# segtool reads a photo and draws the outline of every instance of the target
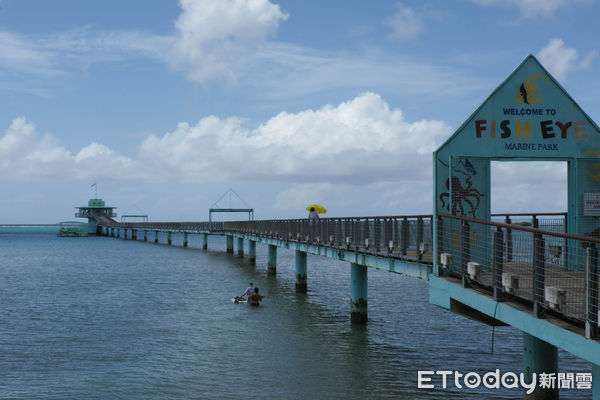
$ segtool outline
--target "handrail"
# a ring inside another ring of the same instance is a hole
[[[550,231],[537,228],[526,227],[518,225],[502,223],[461,216],[443,213],[437,213],[437,217],[443,217],[477,223],[484,225],[499,227],[515,230],[520,230],[532,233],[536,233],[563,238],[589,242],[600,243],[600,238],[592,236],[579,235],[573,234]]]

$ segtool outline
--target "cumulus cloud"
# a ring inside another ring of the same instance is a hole
[[[203,118],[195,126],[180,122],[176,130],[159,137],[152,135],[141,144],[140,159],[155,165],[153,169],[178,176],[191,182],[224,179],[263,179],[298,182],[370,182],[396,178],[401,175],[405,179],[423,179],[430,174],[431,169],[429,156],[441,139],[450,133],[450,127],[439,121],[406,122],[400,109],[392,109],[379,95],[368,92],[335,106],[328,105],[316,110],[307,110],[296,113],[282,112],[254,129],[245,128],[242,120],[234,118],[222,119],[212,116]]]
[[[390,107],[379,95],[368,92],[336,105],[327,105],[315,110],[306,110],[296,113],[282,112],[253,129],[245,127],[246,120],[234,117],[222,119],[214,116],[203,117],[195,126],[185,122],[178,124],[175,130],[161,136],[150,135],[141,143],[138,159],[129,158],[99,143],[94,142],[73,153],[61,146],[52,135],[38,133],[35,125],[23,118],[16,118],[0,139],[0,173],[7,177],[18,179],[24,178],[89,179],[108,178],[120,180],[139,179],[201,183],[225,180],[275,181],[297,183],[368,183],[399,180],[410,181],[431,180],[431,153],[450,132],[450,127],[439,121],[426,120],[411,122],[405,120],[401,111]]]
[[[476,3],[484,5],[504,5],[515,6],[519,8],[522,16],[526,18],[532,18],[543,17],[547,18],[553,16],[556,11],[560,8],[572,4],[572,1],[566,0],[471,0]]]
[[[403,39],[411,38],[417,36],[423,29],[423,24],[422,17],[415,12],[412,8],[400,5],[395,13],[387,19],[387,23],[392,29],[392,38]]]
[[[288,15],[281,12],[279,5],[274,4],[267,0],[240,1],[236,0],[181,0],[180,5],[183,11],[175,23],[177,34],[171,61],[174,65],[185,68],[190,71],[190,76],[194,81],[202,82],[212,79],[235,79],[236,69],[247,58],[251,58],[257,45],[265,41],[268,37],[276,32],[279,22],[286,19]]]
[[[582,69],[586,69],[590,66],[593,59],[598,55],[598,51],[592,51],[586,55],[583,59],[579,58],[578,50],[564,46],[564,41],[558,38],[554,38],[543,48],[540,51],[537,56],[543,65],[559,80],[565,79],[568,74]]]
[[[66,179],[88,179],[121,177],[127,179],[134,179],[141,176],[135,161],[117,153],[98,143],[93,143],[83,148],[75,155],[60,145],[54,137],[48,134],[39,134],[35,124],[21,117],[13,120],[6,132],[0,139],[0,174],[7,179],[15,180],[49,178],[61,180]]]

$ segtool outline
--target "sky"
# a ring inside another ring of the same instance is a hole
[[[0,0],[0,223],[53,223],[74,219],[75,209],[97,195],[122,214],[148,214],[150,221],[207,221],[210,206],[255,208],[255,219],[305,218],[307,204],[322,203],[331,217],[431,214],[433,206],[432,152],[456,130],[529,53],[534,55],[596,123],[600,122],[600,55],[598,46],[600,5],[598,0],[448,0],[444,1],[274,0],[129,0]],[[566,165],[534,163],[525,177],[510,163],[492,164],[492,212],[566,211]],[[216,218],[245,219],[245,214]],[[227,194],[230,188],[242,199]]]

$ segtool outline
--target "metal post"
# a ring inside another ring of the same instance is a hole
[[[171,245],[172,243],[172,232],[170,231],[168,231],[168,237],[167,241],[168,245]]]
[[[203,233],[202,236],[202,242],[203,244],[202,249],[207,249],[208,247],[208,235],[207,233]]]
[[[233,254],[234,251],[233,246],[233,236],[231,235],[227,235],[226,238],[226,243],[227,241],[226,247],[227,245],[226,251],[227,253],[232,254]]]
[[[552,374],[556,375],[558,372],[558,348],[536,337],[523,332],[523,365],[525,372],[525,380],[528,384],[532,382],[534,372],[537,377],[537,382],[536,389],[530,394],[525,393],[524,400],[550,400],[559,399],[558,385],[550,385],[554,388],[547,388],[539,386],[539,377],[541,373]]]
[[[393,220],[393,240],[396,246],[397,246],[400,244],[398,228],[399,226],[398,221],[395,217]]]
[[[250,265],[255,265],[256,263],[256,241],[251,240],[250,239],[248,243],[249,251],[248,249],[249,254],[248,261]]]
[[[147,242],[147,230],[144,230],[144,242]]]
[[[424,239],[424,224],[423,219],[422,217],[418,217],[417,222],[417,241],[416,245],[417,247],[418,261],[422,260],[423,254],[420,249],[421,249],[421,243],[423,243]]]
[[[132,230],[132,240],[135,240],[133,241],[137,240],[137,230],[133,229]]]
[[[268,247],[268,262],[267,269],[268,275],[274,275],[276,274],[277,254],[277,246],[275,245],[269,244]]]
[[[497,227],[497,229],[493,234],[493,241],[494,245],[492,258],[493,257],[492,271],[493,283],[493,296],[496,301],[502,301],[504,296],[502,283],[503,263],[504,244],[503,239],[502,231],[500,227]]]
[[[128,230],[126,229],[124,229],[124,239],[128,239],[128,232],[127,234]]]
[[[598,334],[598,281],[598,250],[593,242],[586,250],[586,310],[587,310],[585,326],[585,337],[589,339],[595,339]]]
[[[384,247],[388,247],[388,252],[392,252],[394,245],[393,246],[392,234],[392,219],[388,218],[387,218],[385,219],[384,220]],[[392,242],[392,246],[390,246],[390,242]]]
[[[244,241],[242,237],[238,237],[237,240],[237,255],[243,257],[244,253]]]
[[[545,241],[541,235],[542,234],[534,234],[533,261],[533,311],[536,318],[541,318],[542,314],[544,298],[545,276]]]
[[[307,293],[307,253],[296,249],[295,257],[296,261],[296,285],[295,285],[297,293]]]
[[[381,232],[381,220],[377,217],[374,221],[374,238],[375,252],[378,252],[380,248]]]
[[[507,262],[509,262],[513,261],[513,248],[512,233],[512,229],[508,228],[507,227],[506,234],[506,256]],[[509,215],[507,215],[505,219],[505,223],[508,224],[512,224],[511,219]]]
[[[183,245],[183,247],[188,247],[188,232],[184,232]]]
[[[402,256],[406,256],[407,255],[407,251],[409,244],[409,227],[408,218],[404,217],[401,224],[401,252]]]
[[[365,245],[365,249],[368,251],[371,245],[370,230],[370,221],[369,219],[365,219],[363,227],[364,234],[362,243]],[[366,239],[369,239],[368,246],[365,244],[367,243]]]
[[[368,315],[367,304],[368,278],[367,267],[364,265],[360,265],[355,263],[351,263],[351,323],[366,323]]]
[[[154,243],[158,243],[159,241],[159,231],[154,231],[155,235],[154,239]]]
[[[469,287],[468,276],[468,263],[470,260],[470,226],[467,220],[462,222],[461,239],[461,267],[462,287]]]

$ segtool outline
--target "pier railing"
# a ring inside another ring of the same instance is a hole
[[[586,325],[586,331],[589,336],[596,336],[598,327],[598,251],[600,239],[520,225],[485,221],[439,213],[437,217],[437,247],[439,258],[439,275],[454,275],[461,278],[464,286],[476,286],[488,291],[499,301],[509,298],[519,300],[531,305],[533,313],[540,318],[546,313],[556,314]],[[546,225],[557,227],[559,223]]]
[[[372,254],[377,255],[385,255],[392,258],[405,258],[415,261],[432,262],[432,224],[431,215],[415,215],[411,216],[386,216],[364,217],[334,218],[322,218],[312,222],[307,219],[292,219],[224,222],[224,231],[233,232],[311,244],[316,244]]]
[[[192,232],[190,233],[198,232],[221,231],[223,230],[223,222],[124,222],[118,223],[119,222],[110,225],[122,229],[133,229],[143,231],[145,230],[150,231],[161,231],[184,232]]]

